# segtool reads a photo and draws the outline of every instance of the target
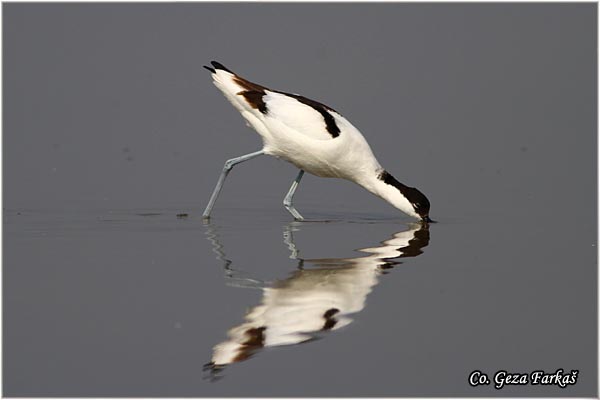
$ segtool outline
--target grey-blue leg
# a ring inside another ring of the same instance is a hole
[[[255,152],[238,157],[230,159],[226,161],[216,186],[212,194],[208,204],[203,214],[203,218],[207,219],[210,218],[210,214],[216,200],[221,190],[225,180],[227,176],[230,171],[235,165],[240,163],[254,158],[263,154],[264,154],[264,150],[262,150]]]
[[[292,184],[286,196],[283,201],[285,208],[291,213],[295,220],[302,221],[304,219],[298,211],[294,208],[293,203],[293,197],[295,192],[304,173],[304,170],[300,170],[296,178]]]

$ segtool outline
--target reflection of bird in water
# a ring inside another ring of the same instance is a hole
[[[382,271],[400,263],[399,259],[418,256],[429,242],[428,224],[410,224],[410,229],[396,233],[389,239],[381,242],[381,246],[359,250],[369,254],[363,257],[301,260],[302,267],[294,272],[289,278],[276,282],[270,287],[263,288],[263,296],[261,304],[250,310],[245,317],[245,322],[231,329],[228,333],[229,339],[213,347],[212,361],[205,366],[215,374],[227,365],[247,359],[263,347],[297,344],[314,339],[319,332],[338,329],[351,323],[350,314],[359,312],[364,308],[367,295],[377,283],[377,278]],[[298,252],[293,241],[292,233],[289,227],[284,234],[285,241],[292,252],[292,259]],[[218,247],[220,257],[224,255],[213,230],[209,228],[211,242]],[[306,268],[307,263],[312,265]]]

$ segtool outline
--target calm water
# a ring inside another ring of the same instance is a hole
[[[3,5],[3,392],[4,396],[595,396],[597,388],[597,42],[596,4],[88,4],[8,4]],[[399,180],[424,192],[432,202],[431,218],[440,221],[426,229],[352,183],[305,176],[294,199],[298,209],[310,222],[294,223],[280,203],[298,171],[288,164],[264,156],[234,169],[207,225],[200,218],[225,159],[259,150],[260,142],[212,84],[203,66],[213,58],[255,82],[319,100],[341,112],[363,132],[382,165]],[[579,370],[577,383],[564,389],[554,386],[469,387],[468,374],[477,369],[492,377],[499,370],[519,373]]]
[[[328,222],[291,222],[283,210],[249,209],[225,209],[209,224],[203,224],[197,212],[182,220],[175,215],[186,208],[165,210],[59,211],[7,210],[4,215],[5,227],[5,391],[14,395],[258,396],[449,395],[516,395],[591,395],[595,389],[595,300],[594,241],[563,233],[558,223],[532,218],[526,224],[506,218],[477,220],[456,219],[421,228],[398,219],[340,212],[319,216]],[[552,372],[559,368],[580,370],[579,383],[564,390],[553,387],[510,387],[498,392],[490,387],[469,388],[466,377],[475,369],[493,373],[500,369],[517,372],[541,369]],[[224,368],[202,368],[213,359]],[[492,225],[494,234],[483,235]]]

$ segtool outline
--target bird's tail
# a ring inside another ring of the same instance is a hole
[[[213,67],[205,66],[203,66],[204,68],[208,70],[212,73],[215,74],[217,73],[217,70],[222,70],[230,73],[235,75],[233,72],[220,63],[215,61],[211,61],[211,63]]]
[[[262,99],[265,94],[266,87],[251,82],[233,72],[220,63],[215,61],[211,61],[212,67],[203,66],[212,73],[213,83],[217,86],[236,109],[242,113],[246,111],[252,112],[258,110],[263,113],[266,111],[266,107]]]

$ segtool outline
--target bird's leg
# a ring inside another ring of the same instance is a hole
[[[304,219],[298,211],[294,208],[293,203],[293,197],[295,192],[304,173],[304,170],[301,169],[296,177],[283,201],[285,208],[291,213],[295,220],[302,221]]]
[[[221,190],[225,180],[227,176],[230,171],[235,165],[240,163],[251,159],[264,154],[264,150],[262,150],[255,152],[238,157],[227,160],[224,165],[223,170],[220,176],[216,186],[212,194],[208,204],[203,214],[203,218],[206,219],[210,218],[210,214],[216,200]]]

